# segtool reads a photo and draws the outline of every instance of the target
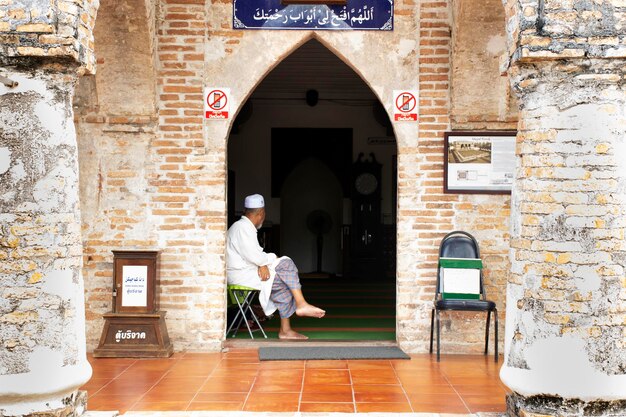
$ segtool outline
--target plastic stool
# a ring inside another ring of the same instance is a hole
[[[232,332],[231,337],[235,338],[242,321],[245,323],[251,338],[254,339],[253,333],[246,319],[246,313],[249,313],[259,328],[265,338],[267,338],[263,328],[260,323],[251,306],[251,304],[255,297],[259,292],[259,290],[245,286],[235,285],[227,285],[228,294],[232,304],[236,304],[238,307],[238,311],[226,332],[226,338]]]

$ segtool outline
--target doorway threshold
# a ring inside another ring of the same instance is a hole
[[[324,340],[312,339],[300,341],[290,340],[268,339],[226,339],[223,343],[223,348],[227,349],[232,348],[251,348],[286,346],[299,347],[297,346],[316,347],[324,347],[328,346],[335,347],[377,347],[381,346],[390,347],[398,347],[397,341],[379,340],[343,340],[339,339],[335,340]]]

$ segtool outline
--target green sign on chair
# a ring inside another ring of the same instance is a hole
[[[482,260],[469,258],[453,258],[443,257],[439,259],[439,263],[442,273],[442,299],[480,299],[481,288],[480,287],[480,272],[482,268]]]

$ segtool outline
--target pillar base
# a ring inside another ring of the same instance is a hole
[[[79,417],[83,415],[87,408],[87,391],[77,391],[62,399],[62,407],[45,410],[44,411],[28,412],[24,413],[23,410],[14,413],[9,409],[7,414],[2,414],[2,416],[11,417],[11,416],[28,417]],[[32,407],[36,409],[38,407]]]
[[[507,394],[507,417],[605,417],[613,417],[626,416],[626,399],[607,401],[599,400],[586,402],[578,399],[565,399],[558,396],[540,395],[536,395],[529,397],[525,397],[515,393]]]

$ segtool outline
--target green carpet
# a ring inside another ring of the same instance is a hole
[[[310,303],[326,310],[326,315],[323,319],[293,316],[292,321],[292,327],[296,330],[315,340],[355,340],[392,341],[396,340],[395,328],[396,320],[396,312],[395,281],[369,282],[360,282],[356,280],[325,279],[325,280],[302,280],[304,295]],[[277,338],[280,320],[277,313],[273,319],[261,323],[269,338]],[[245,326],[237,334],[236,339],[250,339],[249,335]],[[262,334],[258,331],[254,333],[255,338],[262,338]]]
[[[308,331],[300,331],[309,337],[310,340],[318,340],[341,341],[353,340],[374,341],[395,341],[395,331],[385,332],[359,331],[336,331],[306,330]],[[240,330],[235,339],[251,339],[245,327]],[[270,331],[265,327],[265,332],[269,339],[278,339],[278,330]],[[263,339],[262,335],[258,330],[252,334],[254,334],[255,339]]]

